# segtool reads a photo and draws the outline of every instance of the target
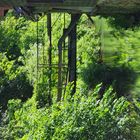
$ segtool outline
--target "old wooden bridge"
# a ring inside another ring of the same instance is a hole
[[[140,0],[0,0],[0,16],[4,16],[7,10],[12,8],[21,13],[22,15],[27,16],[31,19],[37,21],[35,14],[36,15],[47,14],[48,21],[47,19],[48,34],[50,41],[50,51],[52,47],[51,37],[52,39],[51,30],[52,26],[51,21],[51,13],[58,12],[67,13],[71,14],[71,21],[68,28],[64,30],[63,34],[60,38],[58,42],[59,57],[58,68],[58,95],[57,100],[60,101],[62,97],[63,89],[62,87],[63,83],[62,74],[63,76],[62,68],[63,70],[63,57],[62,55],[63,51],[62,46],[67,36],[68,38],[68,53],[70,57],[68,59],[68,82],[74,82],[74,87],[72,92],[73,94],[76,90],[76,38],[76,31],[77,23],[80,17],[83,13],[87,15],[90,19],[90,16],[99,15],[112,16],[116,14],[133,15],[137,14],[138,16],[140,13]],[[51,71],[52,57],[51,50],[49,53],[49,63],[50,69]],[[51,81],[52,75],[50,74],[48,78],[49,78],[50,83],[49,88],[49,93],[51,97]]]

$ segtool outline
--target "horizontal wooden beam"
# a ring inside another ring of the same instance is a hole
[[[108,16],[114,14],[131,14],[140,13],[140,0],[0,0],[0,5],[1,7],[6,5],[9,6],[16,7],[20,7],[20,6],[29,8],[32,13],[40,13],[45,12],[45,13],[49,12],[60,11],[67,13],[72,13],[76,11],[80,14],[83,13],[87,13],[93,15],[106,15]]]
[[[65,1],[63,0],[27,0],[27,3],[63,3]]]

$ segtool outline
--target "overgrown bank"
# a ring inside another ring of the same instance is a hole
[[[5,123],[10,122],[2,128],[2,135],[4,139],[21,139],[25,140],[29,139],[56,140],[90,140],[121,140],[125,139],[130,140],[135,140],[139,139],[139,117],[137,113],[134,108],[133,104],[128,101],[123,97],[117,99],[115,94],[113,93],[111,88],[108,90],[106,92],[101,100],[98,99],[98,93],[100,89],[100,86],[97,86],[94,91],[87,94],[77,91],[73,98],[70,95],[70,90],[68,87],[64,101],[60,103],[56,103],[51,106],[53,107],[47,108],[37,109],[35,103],[34,98],[23,105],[19,100],[11,100],[8,105],[9,111],[8,109],[7,119]]]
[[[120,28],[116,29],[108,24],[108,19],[100,19],[99,17],[95,17],[95,25],[91,24],[84,15],[81,19],[78,26],[78,45],[77,58],[78,74],[77,91],[73,98],[70,95],[71,84],[67,87],[67,91],[63,101],[60,103],[56,103],[56,88],[54,85],[54,90],[52,94],[53,102],[52,106],[48,108],[47,99],[47,87],[40,86],[40,93],[36,92],[36,85],[39,81],[41,85],[42,79],[37,81],[36,76],[36,24],[23,18],[16,18],[10,15],[1,23],[0,30],[1,37],[0,44],[1,55],[0,76],[0,105],[5,109],[8,101],[9,101],[6,113],[2,113],[2,119],[0,129],[0,139],[40,139],[44,140],[59,139],[65,140],[69,139],[82,140],[92,139],[99,140],[120,140],[124,139],[131,140],[139,140],[139,135],[140,130],[139,125],[140,121],[139,114],[139,110],[140,106],[137,100],[139,99],[139,57],[140,51],[139,47],[140,31],[139,27],[127,29]],[[53,53],[57,55],[57,41],[63,30],[63,15],[60,14],[59,23],[57,23],[58,16],[57,14],[52,17],[55,24],[53,31]],[[40,31],[45,38],[46,39],[39,38],[40,48],[44,45],[47,49],[48,42],[46,32],[43,26],[40,26]],[[47,71],[43,78],[47,81]],[[54,75],[53,79],[55,82],[58,78]],[[67,27],[69,20],[69,16],[67,15]],[[45,16],[41,21],[46,22]],[[22,99],[20,100],[9,100],[10,99]],[[52,60],[56,62],[55,56]],[[102,85],[95,87],[101,83]],[[34,87],[34,94],[32,97],[33,91]],[[113,89],[109,88],[111,85]],[[39,107],[40,104],[44,106]],[[123,94],[126,97],[122,97]]]

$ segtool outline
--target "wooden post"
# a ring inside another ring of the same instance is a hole
[[[77,25],[75,23],[75,25],[71,31],[68,36],[68,62],[69,78],[69,82],[73,82],[74,86],[72,90],[72,96],[76,91],[76,82],[77,78],[76,65],[77,49],[77,45],[76,47],[77,41],[77,31],[76,33],[77,29]],[[75,20],[75,16],[73,13],[71,16],[71,21],[73,22]]]
[[[74,94],[76,90],[76,25],[79,20],[81,16],[80,14],[73,14],[71,17],[71,22],[68,27],[66,31],[65,31],[60,39],[59,38],[58,45],[59,54],[58,71],[58,92],[57,101],[61,101],[62,93],[62,61],[63,63],[62,58],[62,47],[63,43],[65,40],[68,35],[69,37],[69,56],[71,56],[67,59],[69,59],[69,69],[70,71],[69,78],[70,76],[69,80],[70,82],[74,82],[74,87],[72,93]]]
[[[48,100],[50,106],[52,103],[51,93],[52,89],[52,66],[51,68],[52,64],[52,22],[51,13],[48,13],[47,16],[47,24],[48,32],[49,42],[48,57],[49,71],[49,77],[48,75],[49,83],[48,96]]]

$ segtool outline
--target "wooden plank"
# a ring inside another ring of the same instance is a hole
[[[14,7],[21,6],[30,8],[33,13],[50,12],[60,12],[58,11],[72,13],[78,11],[76,12],[87,13],[96,15],[98,14],[102,15],[107,14],[105,15],[117,14],[121,14],[140,13],[140,0],[0,0],[0,5],[1,7],[7,5],[13,6]]]
[[[24,6],[26,4],[26,0],[0,0],[0,5],[1,7],[6,6]]]
[[[27,0],[27,3],[39,3],[37,4],[42,3],[63,3],[65,1],[63,0]]]

